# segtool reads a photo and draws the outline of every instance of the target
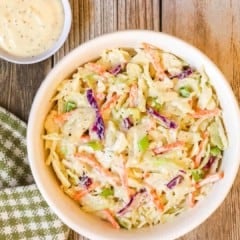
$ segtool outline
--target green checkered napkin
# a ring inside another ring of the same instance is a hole
[[[67,239],[69,230],[57,217],[49,208],[39,192],[35,184],[33,184],[33,180],[27,159],[26,146],[26,127],[25,123],[18,119],[16,117],[0,107],[0,240],[30,239],[41,240],[60,240]]]

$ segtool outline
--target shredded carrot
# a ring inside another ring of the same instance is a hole
[[[203,138],[199,146],[199,150],[197,154],[194,159],[194,164],[196,169],[200,164],[204,150],[204,148],[205,148],[208,141],[208,137],[209,135],[206,131],[203,135]]]
[[[127,158],[123,155],[120,156],[122,160],[122,174],[121,172],[120,176],[122,183],[123,187],[127,190],[129,198],[132,194],[132,190],[129,188],[128,183],[128,173],[125,165],[126,159]]]
[[[132,188],[128,188],[128,192],[129,196],[132,196],[136,194],[136,190]]]
[[[155,48],[151,45],[146,43],[143,43],[143,47],[145,52],[149,55],[151,61],[156,71],[156,75],[157,79],[163,79],[164,75],[165,77],[164,69],[163,65],[162,65],[160,57],[157,51],[159,50],[153,49]]]
[[[89,63],[85,64],[85,67],[90,70],[100,75],[102,75],[106,72],[106,68],[102,65],[97,63]]]
[[[155,190],[151,190],[150,193],[152,197],[156,207],[157,207],[158,210],[162,212],[164,209],[164,207],[159,198],[157,195],[156,191]]]
[[[68,120],[69,118],[76,110],[72,110],[72,111],[59,114],[54,117],[54,119],[55,123],[60,124],[62,124]]]
[[[78,191],[73,194],[72,198],[76,201],[78,201],[84,196],[88,193],[89,193],[89,190],[88,189],[84,189],[79,191]]]
[[[100,184],[96,182],[94,183],[92,183],[89,187],[78,191],[74,193],[74,195],[72,197],[74,200],[79,201],[80,199],[91,191],[97,188]]]
[[[144,172],[143,177],[144,179],[148,178],[151,174],[148,172]]]
[[[182,141],[177,141],[173,143],[172,143],[159,147],[154,148],[153,151],[155,154],[159,154],[167,152],[171,150],[183,147],[185,143]]]
[[[221,112],[219,108],[217,108],[212,110],[200,109],[197,110],[192,114],[189,115],[194,118],[211,117],[218,116],[220,113]]]
[[[155,205],[160,212],[162,212],[164,209],[164,207],[159,198],[156,191],[152,186],[145,182],[145,185],[149,191],[150,194]]]
[[[96,97],[97,101],[101,103],[105,98],[105,94],[104,93],[100,93],[100,92],[96,94]]]
[[[112,94],[114,95],[104,103],[101,109],[101,110],[102,115],[106,110],[110,109],[111,106],[116,103],[119,98],[120,97],[116,94]]]
[[[193,208],[194,207],[196,202],[195,197],[195,192],[191,192],[190,194],[189,192],[188,199],[188,204],[190,208]]]
[[[224,172],[222,171],[219,172],[214,174],[209,175],[205,178],[199,182],[195,184],[197,185],[195,185],[197,189],[198,188],[199,188],[205,185],[206,184],[215,182],[223,178],[224,176]]]
[[[91,166],[96,166],[100,165],[99,161],[98,163],[94,155],[93,154],[89,154],[84,152],[77,152],[76,154],[75,152],[75,157],[79,157],[80,158],[86,162],[90,163]]]
[[[109,222],[110,222],[115,229],[120,229],[120,225],[118,223],[115,219],[112,213],[109,209],[105,209],[101,211]]]
[[[81,142],[86,143],[90,141],[90,136],[88,135],[84,135],[80,137]]]
[[[93,168],[95,168],[101,173],[106,176],[110,178],[118,185],[119,185],[119,179],[116,179],[116,176],[111,172],[107,169],[104,168],[97,160],[94,155],[95,154],[90,154],[82,152],[77,152],[76,154],[75,152],[75,157],[79,157],[81,160],[83,162],[89,165]]]
[[[93,154],[83,153],[84,152],[80,152],[82,153],[78,152],[74,155],[77,157],[81,158],[82,161],[88,164],[92,167],[95,167],[102,171],[104,170],[100,163],[98,162]]]
[[[130,107],[136,107],[138,103],[138,88],[137,84],[133,84],[130,89],[129,98],[129,103]]]

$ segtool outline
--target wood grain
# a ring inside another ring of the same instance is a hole
[[[160,19],[161,21],[160,5],[161,5],[159,0],[118,0],[117,23],[118,21],[117,29],[114,30],[138,29],[147,29],[151,30],[160,31]]]
[[[216,0],[191,0],[162,0],[162,31],[175,35],[195,45],[205,53],[217,64],[229,81],[239,101],[240,99],[240,42],[240,0]],[[203,224],[195,230],[180,239],[183,240],[211,240],[215,239],[222,240],[240,240],[240,230],[239,226],[240,218],[240,200],[239,196],[240,174],[239,174],[231,191],[227,198],[218,210]]]
[[[4,107],[16,115],[23,120],[27,121],[29,113],[34,96],[42,81],[50,70],[52,66],[51,59],[49,59],[41,63],[30,65],[21,65],[11,64],[4,61],[0,60],[0,86],[1,91],[0,98],[0,106]]]
[[[214,61],[222,71],[231,84],[235,93],[240,101],[240,73],[239,69],[240,61],[240,0],[217,0],[219,1],[211,0],[200,0],[202,1],[194,0],[170,0],[172,1],[164,0],[162,2],[162,31],[172,34],[183,39],[196,46]]]

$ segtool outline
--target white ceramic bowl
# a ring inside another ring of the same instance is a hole
[[[63,26],[62,31],[57,41],[55,42],[51,48],[44,52],[40,54],[33,57],[20,57],[12,55],[0,48],[0,58],[13,63],[22,64],[31,64],[43,61],[51,56],[60,49],[61,46],[63,45],[67,38],[71,27],[72,19],[72,15],[71,8],[69,2],[69,0],[61,0],[63,8],[64,14],[64,22]]]
[[[33,103],[28,124],[27,139],[28,155],[33,175],[40,191],[47,202],[60,219],[77,232],[91,239],[103,239],[146,240],[155,239],[168,240],[177,238],[195,228],[210,216],[224,200],[232,185],[238,170],[240,159],[240,117],[238,104],[228,83],[217,67],[202,53],[194,47],[179,39],[162,33],[147,31],[125,31],[104,35],[85,43],[74,50],[60,61],[53,69],[46,78],[39,89]],[[171,52],[184,59],[192,65],[198,68],[204,67],[211,80],[212,84],[214,85],[223,110],[223,116],[229,140],[229,147],[225,152],[221,167],[224,171],[225,175],[223,179],[214,185],[206,199],[198,203],[195,208],[188,211],[177,217],[174,221],[161,225],[157,225],[153,227],[136,230],[115,230],[109,224],[81,211],[77,205],[61,191],[55,176],[49,167],[46,166],[44,160],[43,143],[41,137],[44,119],[50,108],[50,100],[54,93],[57,85],[80,65],[88,61],[96,58],[105,48],[120,47],[139,47],[142,42],[147,42]]]

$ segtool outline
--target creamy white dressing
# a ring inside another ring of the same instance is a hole
[[[0,48],[15,56],[28,57],[35,56],[40,54],[51,48],[54,43],[59,37],[63,28],[64,18],[64,13],[62,4],[60,0],[0,0]]]

